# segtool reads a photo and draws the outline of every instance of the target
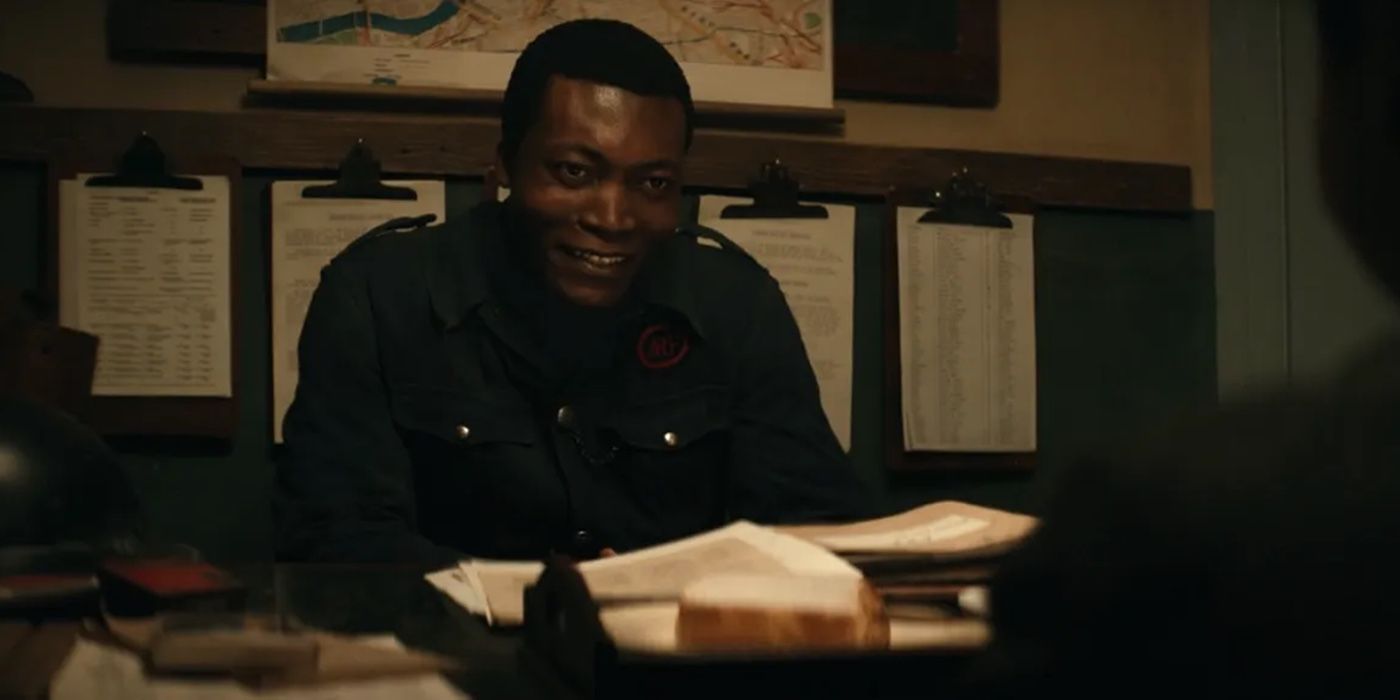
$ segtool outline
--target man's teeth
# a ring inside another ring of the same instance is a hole
[[[625,261],[628,257],[621,255],[606,255],[575,249],[569,248],[565,250],[572,256],[585,261],[593,265],[603,267],[618,265]]]

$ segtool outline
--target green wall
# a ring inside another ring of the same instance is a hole
[[[1042,211],[1037,219],[1036,238],[1041,466],[1033,475],[889,475],[883,470],[881,436],[882,328],[880,306],[882,204],[860,203],[857,212],[855,385],[852,458],[860,472],[883,492],[892,508],[938,498],[958,498],[1006,508],[1034,510],[1036,488],[1056,465],[1098,442],[1138,430],[1170,414],[1210,405],[1216,395],[1214,271],[1211,215],[1161,216],[1097,212]],[[236,371],[239,417],[235,439],[226,444],[177,441],[122,441],[115,443],[145,505],[155,538],[192,544],[217,560],[249,560],[270,557],[272,539],[269,498],[273,472],[270,425],[267,194],[272,179],[326,177],[326,173],[248,172],[242,186],[239,283],[235,312],[240,332]],[[44,171],[38,167],[0,163],[0,210],[7,224],[0,233],[0,286],[42,287],[46,228]],[[448,186],[448,218],[466,211],[481,195],[475,182],[453,181]]]
[[[1211,11],[1212,122],[1214,139],[1219,382],[1223,399],[1235,398],[1277,383],[1325,379],[1383,333],[1396,331],[1395,305],[1354,256],[1328,212],[1321,193],[1314,130],[1318,75],[1317,48],[1312,3],[1278,0],[1212,0]]]

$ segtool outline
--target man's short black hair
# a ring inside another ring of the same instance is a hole
[[[513,159],[527,131],[537,120],[549,78],[555,75],[613,86],[643,96],[675,98],[681,102],[685,116],[685,144],[688,149],[692,137],[693,105],[689,85],[679,64],[658,41],[633,25],[609,19],[582,19],[559,24],[540,34],[521,53],[512,71],[502,105],[502,157],[508,163]]]

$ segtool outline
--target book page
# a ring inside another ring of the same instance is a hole
[[[888,532],[844,535],[827,535],[818,541],[825,546],[840,551],[868,551],[872,549],[891,549],[901,551],[914,550],[954,539],[986,529],[992,523],[983,519],[953,514],[926,523]]]
[[[425,575],[425,580],[435,588],[449,596],[453,601],[474,615],[486,616],[488,612],[485,602],[478,591],[480,586],[474,585],[465,567],[459,566],[429,573]]]
[[[59,183],[60,324],[95,334],[99,338],[92,392],[96,396],[151,396],[232,397],[232,343],[230,183],[226,176],[201,176],[202,190],[84,186],[93,173]]]
[[[478,613],[484,616],[489,625],[517,625],[522,623],[524,618],[524,590],[536,582],[545,567],[541,562],[523,561],[470,560],[459,565],[467,573],[467,581],[475,589],[475,595],[483,603],[483,609]]]
[[[841,525],[789,526],[777,528],[785,533],[808,540],[839,553],[908,553],[931,554],[973,553],[1016,544],[1029,534],[1037,523],[1035,517],[954,501],[941,501],[924,505],[893,516]]]
[[[900,207],[897,212],[897,231],[903,435],[906,451],[1029,452],[1037,448],[1035,312],[1032,216],[1010,215],[1013,227],[1005,229],[918,222],[925,209]]]
[[[410,188],[417,194],[417,200],[305,199],[300,194],[306,187],[325,184],[330,181],[277,181],[272,184],[272,212],[270,242],[272,331],[273,419],[274,442],[282,442],[282,421],[294,395],[298,379],[297,346],[311,297],[319,283],[321,269],[349,244],[376,226],[395,218],[434,214],[438,224],[445,219],[445,187],[442,181],[389,181],[385,184]]]
[[[636,551],[624,555],[585,562],[578,567],[596,600],[644,599],[662,599],[678,597],[685,586],[703,576],[717,574],[759,574],[860,575],[853,567],[828,552],[805,541],[744,521],[740,521],[723,528],[674,542]]]
[[[820,389],[822,407],[843,449],[850,450],[853,367],[855,207],[825,204],[828,219],[721,219],[722,210],[730,204],[748,204],[750,199],[706,195],[700,199],[699,223],[722,233],[754,257],[777,280],[796,321]]]

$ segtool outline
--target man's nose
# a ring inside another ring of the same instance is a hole
[[[615,182],[602,182],[595,191],[596,193],[582,220],[585,229],[603,238],[610,238],[630,233],[635,225],[628,193],[624,184]]]

